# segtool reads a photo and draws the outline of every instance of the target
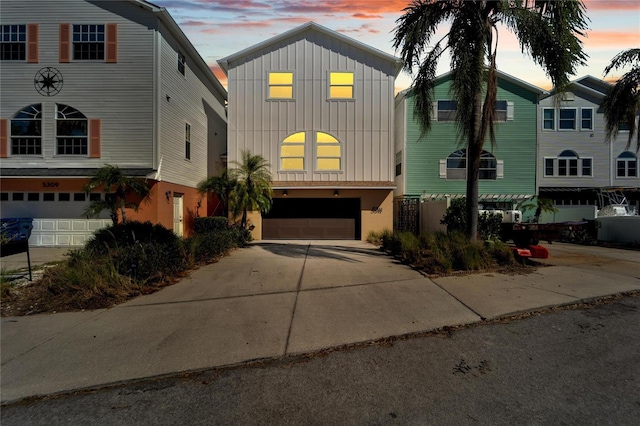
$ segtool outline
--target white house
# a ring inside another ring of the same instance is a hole
[[[90,1],[86,0],[3,0],[0,21],[1,73],[2,101],[0,105],[1,217],[34,217],[33,245],[81,245],[94,228],[104,226],[104,221],[88,220],[82,216],[90,201],[105,196],[98,193],[85,195],[82,189],[88,177],[105,164],[116,165],[130,175],[145,178],[152,188],[150,202],[142,204],[134,218],[162,224],[180,234],[189,232],[191,218],[207,214],[207,204],[195,189],[198,182],[215,173],[214,166],[226,149],[226,91],[166,10],[143,0]]]
[[[365,239],[369,231],[379,231],[392,228],[394,175],[394,81],[402,66],[399,59],[315,23],[310,22],[218,61],[228,76],[229,101],[228,105],[229,127],[228,158],[230,163],[238,158],[243,150],[263,156],[270,164],[273,177],[274,199],[271,211],[266,215],[253,214],[250,219],[255,227],[254,238],[302,238]]]

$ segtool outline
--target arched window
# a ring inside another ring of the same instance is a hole
[[[85,115],[76,109],[70,106],[61,104],[56,104],[57,109],[56,120],[56,155],[88,155],[88,121]]]
[[[626,151],[617,156],[617,177],[638,177],[637,157],[632,152]]]
[[[564,150],[558,157],[558,174],[561,176],[578,176],[578,160],[579,158],[576,152],[571,150]]]
[[[42,139],[41,135],[42,113],[42,104],[33,104],[19,111],[11,120],[10,130],[11,144],[11,155],[42,155]]]
[[[341,146],[338,140],[329,134],[322,132],[316,132],[317,169],[318,171],[341,170]]]
[[[466,149],[462,149],[454,152],[447,157],[446,164],[446,176],[448,180],[466,180],[466,170],[467,164],[466,153]],[[497,180],[497,160],[492,154],[486,151],[482,151],[480,160],[479,179],[482,180]]]
[[[289,170],[304,170],[305,166],[304,158],[305,154],[305,132],[298,132],[289,136],[282,141],[280,148],[280,170],[286,171]]]

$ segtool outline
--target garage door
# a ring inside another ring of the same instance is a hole
[[[263,216],[263,239],[360,239],[361,228],[360,217],[360,200],[353,198],[336,199],[332,198],[319,199],[293,198],[279,198],[273,200],[273,205],[269,214]]]

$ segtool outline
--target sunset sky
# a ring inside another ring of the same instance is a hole
[[[217,60],[244,49],[309,21],[313,21],[378,49],[397,56],[392,47],[395,22],[402,14],[402,10],[410,4],[410,0],[150,0],[155,4],[166,8],[222,82],[226,87],[226,78],[217,65]],[[584,48],[589,57],[587,66],[579,68],[574,78],[589,74],[602,79],[604,69],[614,55],[625,49],[640,46],[640,0],[585,0],[590,29],[584,41]],[[521,52],[514,36],[504,28],[499,34],[498,65],[500,70],[545,89],[550,89],[550,82],[541,68]],[[402,90],[410,86],[411,78],[403,71],[396,81],[396,90]],[[438,75],[449,71],[449,58],[443,57],[439,62]],[[443,35],[448,28],[442,26],[440,31]],[[611,75],[613,79],[620,76],[619,72]]]

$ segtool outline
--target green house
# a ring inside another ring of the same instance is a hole
[[[406,222],[417,221],[417,212],[423,210],[418,205],[425,203],[439,203],[446,206],[450,199],[464,197],[466,190],[466,143],[460,139],[455,117],[457,104],[450,93],[451,77],[449,72],[436,79],[431,116],[432,122],[431,129],[422,136],[418,122],[414,117],[415,96],[411,88],[396,95],[395,110],[395,179],[396,189],[394,193],[396,209],[395,222],[397,228],[415,230],[412,226],[407,226]],[[498,72],[498,89],[496,106],[495,145],[487,136],[480,166],[479,197],[481,209],[512,209],[536,194],[537,120],[537,108],[539,97],[546,91],[502,72]],[[425,229],[423,216],[418,227]],[[431,218],[433,223],[439,223],[440,217]],[[412,213],[407,217],[407,209]]]

